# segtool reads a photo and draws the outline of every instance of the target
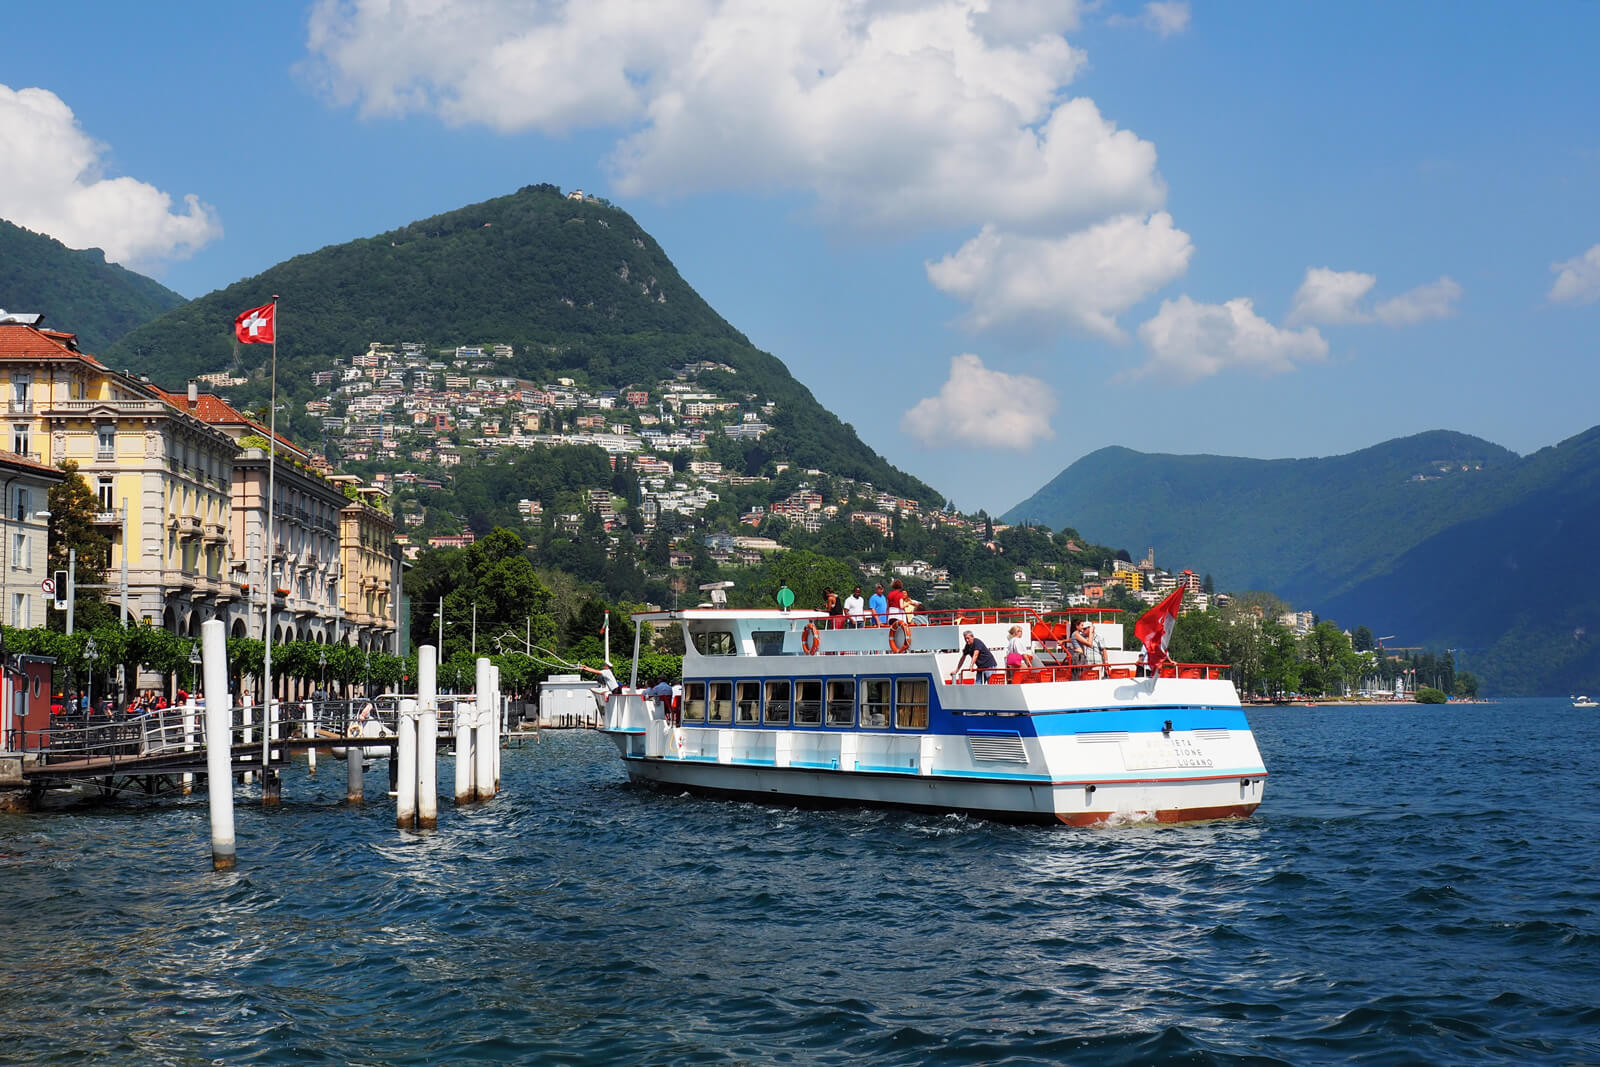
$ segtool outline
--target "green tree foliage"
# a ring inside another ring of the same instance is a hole
[[[1447,694],[1439,689],[1427,686],[1422,686],[1415,693],[1416,702],[1422,704],[1442,704],[1447,702]]]
[[[60,464],[67,477],[48,491],[48,505],[51,515],[48,549],[49,568],[52,573],[67,570],[72,551],[76,550],[74,614],[74,628],[93,629],[117,617],[117,613],[106,605],[101,590],[91,587],[103,584],[112,540],[93,520],[99,509],[97,500],[72,459]],[[65,629],[65,613],[51,612],[48,624],[55,629]]]

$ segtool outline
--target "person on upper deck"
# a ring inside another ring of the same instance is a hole
[[[900,579],[893,579],[886,597],[888,618],[892,621],[897,619],[905,620],[908,613],[905,606],[907,594]]]
[[[843,606],[846,619],[846,625],[853,628],[864,624],[863,615],[866,609],[865,600],[863,599],[861,587],[858,585],[853,588],[852,594],[844,599]]]
[[[951,675],[953,681],[959,676],[963,664],[970,656],[974,668],[976,684],[986,684],[997,666],[995,658],[984,642],[977,638],[971,629],[963,632],[964,645],[961,654]]]
[[[1006,668],[1013,670],[1026,666],[1031,668],[1035,663],[1029,639],[1025,637],[1023,627],[1019,624],[1010,626],[1005,660]]]
[[[888,602],[885,596],[883,584],[879,583],[875,586],[875,592],[867,603],[873,618],[869,619],[869,625],[876,625],[880,626],[888,624]]]
[[[1070,641],[1071,662],[1078,665],[1084,665],[1092,662],[1093,644],[1089,624],[1084,620],[1078,620],[1073,624]]]
[[[844,607],[836,592],[830,586],[824,589],[824,599],[823,608],[828,614],[827,629],[839,629],[844,627]]]

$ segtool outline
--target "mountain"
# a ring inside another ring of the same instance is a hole
[[[1101,543],[1155,547],[1159,562],[1209,571],[1221,589],[1267,589],[1296,604],[1343,591],[1376,574],[1417,543],[1483,507],[1476,497],[1497,471],[1517,464],[1516,454],[1481,439],[1446,431],[1431,431],[1341,456],[1307,459],[1261,460],[1203,455],[1146,454],[1119,447],[1105,448],[1076,461],[1037,493],[1002,516],[1007,522],[1032,521],[1055,527],[1070,525]]]
[[[289,401],[290,431],[311,440],[320,432],[299,406],[316,395],[310,376],[367,350],[370,343],[418,342],[431,349],[477,344],[511,344],[515,358],[496,372],[544,383],[563,376],[596,387],[651,386],[687,363],[706,361],[733,369],[701,376],[700,381],[756,403],[773,402],[772,433],[745,450],[751,467],[776,458],[873,483],[882,489],[938,504],[943,499],[929,486],[889,465],[816,400],[777,358],[752,346],[684,281],[658,244],[628,214],[602,200],[564,196],[554,185],[538,185],[381,234],[304,254],[182,306],[130,333],[102,356],[112,366],[125,366],[173,388],[200,373],[229,371],[250,380],[234,397],[245,403],[265,402],[270,345],[238,345],[231,330],[235,315],[278,294],[278,389]]]
[[[12,313],[46,313],[45,325],[76,332],[85,351],[101,352],[132,329],[185,303],[185,298],[153,280],[106,261],[101,249],[71,250],[55,239],[0,219],[0,307]]]
[[[1600,687],[1600,594],[1586,580],[1600,565],[1600,436],[1599,427],[1526,457],[1468,435],[1436,430],[1337,457],[1269,461],[1211,456],[1156,455],[1109,447],[1082,458],[1003,518],[1076,528],[1099,542],[1154,546],[1167,565],[1205,569],[1223,590],[1263,589],[1341,623],[1397,635],[1395,644],[1457,649],[1460,668],[1479,674],[1494,692],[1559,693]]]
[[[1502,493],[1479,515],[1457,523],[1417,543],[1382,572],[1317,606],[1329,618],[1372,620],[1386,632],[1422,635],[1428,644],[1456,649],[1457,666],[1488,678],[1500,692],[1559,694],[1600,690],[1600,593],[1593,580],[1600,564],[1600,426],[1523,459],[1506,478],[1515,491]]]

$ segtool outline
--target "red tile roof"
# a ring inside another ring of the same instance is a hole
[[[52,330],[43,330],[32,326],[0,323],[0,359],[53,359],[85,361],[97,367],[104,367],[94,356],[76,351],[74,334]]]
[[[56,468],[39,462],[27,457],[10,451],[0,450],[0,466],[26,470],[41,475],[53,476],[57,480],[63,480],[66,476],[64,472]]]

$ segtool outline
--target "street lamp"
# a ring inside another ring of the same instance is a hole
[[[94,662],[97,657],[98,651],[94,640],[92,636],[87,639],[84,648],[83,655],[88,666],[87,671],[88,676],[86,692],[90,710],[94,708],[92,693]]]
[[[188,661],[191,665],[191,692],[197,691],[197,671],[203,660],[198,641],[191,645]]]

